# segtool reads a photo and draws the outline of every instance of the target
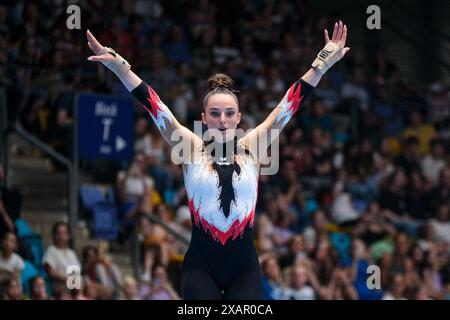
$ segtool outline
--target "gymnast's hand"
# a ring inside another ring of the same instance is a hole
[[[326,29],[324,30],[325,38],[325,46],[319,53],[312,65],[313,68],[319,71],[322,75],[333,65],[338,61],[341,60],[350,49],[349,47],[345,47],[347,35],[347,27],[341,21],[335,23],[333,33],[331,40],[330,40],[328,32]]]
[[[100,62],[116,74],[119,78],[123,78],[127,74],[131,67],[129,63],[122,57],[111,48],[102,46],[92,34],[88,29],[86,35],[87,35],[88,45],[95,55],[88,57],[88,61],[96,61]]]

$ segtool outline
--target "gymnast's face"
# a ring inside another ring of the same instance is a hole
[[[234,137],[236,129],[241,119],[241,114],[239,111],[237,100],[232,95],[224,93],[218,93],[213,95],[209,98],[204,111],[202,114],[202,122],[206,125],[208,129],[217,129],[227,141]]]

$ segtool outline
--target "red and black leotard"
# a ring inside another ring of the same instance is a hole
[[[198,160],[192,163],[183,162],[183,174],[193,226],[191,242],[183,263],[182,278],[182,295],[184,299],[262,299],[262,288],[259,262],[253,241],[253,227],[258,186],[259,164],[254,154],[250,153],[244,137],[239,140],[235,139],[233,161],[223,162],[211,161],[212,155],[206,153],[204,143],[200,148]],[[304,97],[311,91],[312,87],[301,79],[293,84],[277,107],[276,113],[253,132],[260,132],[264,129],[282,129],[295,113]],[[178,124],[168,109],[150,87],[143,82],[131,92],[147,109],[163,135],[167,136],[171,126],[176,128]]]

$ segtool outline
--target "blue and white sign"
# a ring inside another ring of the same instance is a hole
[[[79,159],[88,160],[103,159],[120,160],[127,160],[132,156],[134,142],[133,121],[133,105],[130,100],[117,98],[108,96],[83,94],[78,96],[77,105],[77,120],[78,126],[77,130]]]

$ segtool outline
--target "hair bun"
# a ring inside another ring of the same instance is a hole
[[[218,88],[228,89],[228,90],[232,91],[233,85],[233,81],[228,75],[221,73],[217,73],[209,78],[208,80],[208,84],[209,88],[210,91],[215,89]]]

